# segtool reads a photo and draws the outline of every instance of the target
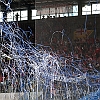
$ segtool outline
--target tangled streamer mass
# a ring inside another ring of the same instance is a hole
[[[66,57],[62,57],[57,55],[56,53],[52,51],[52,49],[47,50],[44,49],[43,45],[39,45],[33,46],[33,45],[28,39],[28,37],[26,31],[22,30],[15,22],[9,22],[3,21],[0,25],[0,37],[1,41],[0,46],[1,62],[0,60],[1,66],[0,70],[2,74],[2,80],[0,77],[1,84],[1,88],[2,86],[1,92],[6,93],[24,93],[22,94],[17,97],[21,100],[99,100],[100,98],[100,72],[92,66],[90,72],[86,71],[84,72],[82,68],[78,65],[81,64],[83,59],[79,60],[74,60],[72,54],[71,59],[70,59]],[[39,97],[42,93],[42,97],[40,99]],[[1,1],[4,3],[6,2]]]

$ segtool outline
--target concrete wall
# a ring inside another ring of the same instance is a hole
[[[27,93],[0,93],[0,100],[36,100],[37,97],[42,97],[39,100],[43,100],[43,92],[41,91],[41,92],[38,92],[38,95],[36,95],[36,92],[30,92],[30,93],[27,92]],[[36,97],[36,96],[38,96]]]
[[[94,30],[94,32],[96,32],[97,37],[100,38],[100,15],[90,15],[86,16],[82,16],[76,17],[78,16],[72,17],[68,17],[56,18],[52,18],[37,20],[25,21],[19,22],[19,26],[23,29],[27,31],[28,29],[29,31],[28,26],[32,29],[33,34],[30,38],[31,41],[34,42],[38,43],[42,44],[41,43],[45,44],[45,42],[48,44],[50,44],[50,40],[52,36],[53,32],[58,31],[62,31],[63,29],[65,30],[65,34],[67,34],[71,39],[72,41],[73,39],[73,34],[75,30],[79,28],[83,28],[83,30],[86,26],[87,29]],[[93,34],[92,37],[94,34],[93,32]]]
[[[87,29],[94,30],[93,35],[94,35],[95,30],[96,32],[96,34],[99,39],[100,37],[100,28],[99,30],[100,26],[100,15],[89,15],[91,16],[87,15],[89,16],[72,17],[58,18],[44,19],[40,20],[36,20],[35,26],[35,30],[36,36],[35,38],[37,43],[43,43],[48,42],[49,45],[50,41],[50,40],[52,36],[53,32],[58,31],[62,31],[63,29],[65,30],[65,34],[67,34],[73,41],[73,34],[76,29],[80,28],[84,28],[86,27]]]

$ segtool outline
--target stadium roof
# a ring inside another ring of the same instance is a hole
[[[64,4],[66,5],[69,4],[67,5],[71,4],[69,5],[78,4],[78,2],[82,3],[83,4],[91,2],[91,3],[94,2],[92,3],[96,3],[100,2],[100,0],[0,0],[2,1],[6,1],[6,3],[9,1],[11,1],[11,8],[14,9],[22,9],[28,7],[36,8],[37,7],[44,7],[45,5],[48,6],[52,5],[53,6],[61,4]],[[4,4],[1,2],[0,1],[1,9],[5,8],[4,7]]]

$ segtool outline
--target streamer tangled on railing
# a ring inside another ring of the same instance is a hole
[[[38,95],[40,91],[43,91],[43,100],[47,100],[51,98],[56,97],[57,99],[57,94],[58,94],[63,98],[62,100],[66,99],[67,100],[74,100],[71,98],[75,98],[77,100],[93,92],[96,92],[100,86],[99,82],[100,82],[99,78],[100,74],[94,67],[91,73],[86,72],[84,73],[82,69],[83,68],[77,65],[82,62],[79,60],[77,61],[73,60],[72,61],[73,55],[71,59],[63,57],[58,56],[57,54],[52,51],[52,49],[46,50],[44,49],[43,45],[39,45],[38,43],[36,47],[33,46],[33,45],[28,39],[26,31],[23,30],[19,27],[13,22],[7,23],[9,22],[2,22],[4,23],[0,23],[0,38],[2,42],[0,43],[1,51],[0,49],[1,57],[1,67],[2,77],[3,75],[1,82],[4,88],[0,91],[3,92],[22,92],[27,93],[31,92],[35,93],[36,91],[36,96],[37,100],[38,100]],[[11,1],[8,2],[8,6],[6,2],[2,0],[3,3],[7,5],[7,10],[10,6]],[[63,40],[64,33],[62,30],[62,38]],[[92,96],[94,99],[95,95],[94,94],[90,96]],[[97,95],[97,98],[100,98],[100,96]],[[10,89],[9,91],[9,87],[11,87]],[[31,100],[29,99],[27,98],[27,100]]]

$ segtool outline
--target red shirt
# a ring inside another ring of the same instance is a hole
[[[97,48],[95,51],[96,54],[100,53],[100,48]]]
[[[4,77],[0,76],[0,82],[3,82],[3,78]]]

